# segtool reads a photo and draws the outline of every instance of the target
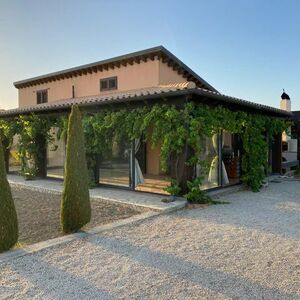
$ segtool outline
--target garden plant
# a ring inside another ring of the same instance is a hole
[[[9,184],[7,180],[5,165],[4,158],[4,148],[1,141],[1,133],[0,135],[0,253],[4,251],[8,250],[14,246],[17,242],[18,238],[18,224],[17,215]]]
[[[85,143],[84,134],[82,126],[81,114],[78,106],[73,106],[69,119],[67,136],[66,159],[65,168],[64,187],[61,205],[61,222],[62,228],[65,233],[76,232],[90,221],[91,217],[91,207],[89,193],[88,178],[88,174],[85,151]]]

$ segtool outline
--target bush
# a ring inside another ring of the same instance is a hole
[[[188,202],[191,203],[196,203],[201,204],[208,203],[212,203],[212,199],[204,192],[200,189],[200,186],[202,182],[202,178],[200,177],[198,177],[192,181],[187,181],[188,191],[188,192],[185,196]]]
[[[18,225],[17,216],[14,203],[12,197],[11,190],[9,184],[7,180],[6,173],[4,158],[4,148],[1,141],[1,135],[0,138],[0,252],[8,250],[15,245],[18,239]]]
[[[64,189],[62,197],[61,210],[61,221],[63,232],[68,233],[77,231],[91,220],[91,209],[89,193],[88,173],[85,152],[85,145],[81,114],[78,106],[73,106],[69,119],[67,137],[66,158],[64,184]]]
[[[163,190],[167,192],[171,195],[174,196],[178,196],[180,194],[181,190],[181,189],[176,180],[172,179],[171,182],[171,184],[163,189]]]

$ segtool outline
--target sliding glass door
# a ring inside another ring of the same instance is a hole
[[[207,137],[201,140],[200,139],[200,144],[202,151],[199,158],[201,163],[196,166],[196,176],[203,178],[201,189],[205,190],[218,187],[220,186],[220,173],[219,162],[220,134],[215,134],[211,137]]]
[[[236,134],[233,134],[229,132],[224,131],[222,137],[222,159],[225,166],[226,171],[227,175],[227,181],[222,183],[225,185],[232,185],[240,182],[241,172],[241,154],[242,150],[240,137]]]
[[[99,183],[102,184],[113,185],[125,187],[131,187],[131,143],[125,140],[118,139],[114,138],[111,143],[111,145],[108,145],[107,150],[102,154],[100,158],[99,175]]]
[[[204,138],[200,142],[202,151],[199,158],[200,158],[201,163],[196,166],[196,176],[202,176],[203,179],[201,187],[204,190],[225,186],[232,185],[240,182],[241,172],[241,142],[238,135],[224,131],[219,134],[215,134],[211,137]]]

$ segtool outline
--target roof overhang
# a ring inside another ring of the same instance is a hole
[[[82,108],[87,109],[92,107],[97,108],[110,105],[138,103],[139,102],[143,105],[150,105],[154,103],[161,103],[161,100],[172,101],[172,99],[181,97],[185,101],[188,99],[209,105],[221,105],[233,110],[267,115],[275,117],[287,118],[292,119],[293,115],[292,113],[276,108],[224,95],[199,88],[190,88],[187,84],[185,87],[158,87],[115,93],[106,96],[100,95],[86,97],[66,99],[61,101],[48,103],[27,107],[8,110],[0,112],[0,118],[6,118],[34,113],[42,114],[54,112],[60,112],[69,111],[72,105],[78,105]]]
[[[198,87],[217,92],[217,90],[192,70],[168,50],[162,46],[158,46],[144,50],[96,62],[56,72],[19,81],[14,82],[14,86],[19,89],[35,85],[58,80],[90,74],[96,72],[120,67],[129,64],[140,63],[141,61],[154,60],[156,57],[160,59],[170,67],[183,76],[188,81],[193,81]]]

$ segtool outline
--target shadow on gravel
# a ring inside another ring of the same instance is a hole
[[[34,288],[40,289],[47,296],[53,299],[96,299],[113,300],[117,299],[103,289],[100,289],[92,285],[84,279],[59,269],[41,260],[37,257],[32,255],[27,255],[19,259],[5,263],[7,265],[35,287],[30,288],[28,297],[34,297],[33,292]]]
[[[151,250],[146,247],[138,247],[123,241],[109,237],[92,236],[86,240],[87,243],[91,243],[96,246],[100,246],[112,252],[129,258],[145,266],[158,269],[162,272],[167,273],[192,282],[197,285],[236,299],[298,299],[296,295],[286,293],[274,288],[270,288],[234,275],[226,273],[213,269],[191,263],[173,255],[166,254],[156,251]]]

